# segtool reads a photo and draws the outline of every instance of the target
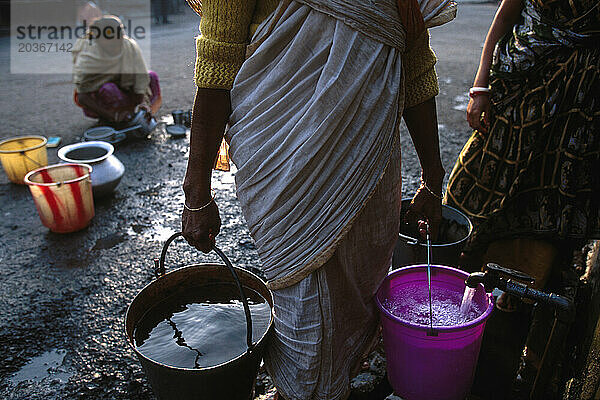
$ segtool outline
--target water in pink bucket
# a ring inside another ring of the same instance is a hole
[[[395,270],[388,275],[377,292],[376,301],[382,316],[383,336],[387,362],[388,379],[396,394],[407,400],[464,400],[470,391],[475,371],[485,323],[493,308],[492,298],[480,284],[476,289],[467,288],[465,284],[468,273],[454,268],[442,266],[431,266],[432,318],[431,322],[426,265],[416,265]]]

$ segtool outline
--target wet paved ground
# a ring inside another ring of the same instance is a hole
[[[126,172],[114,195],[95,203],[96,215],[89,227],[81,232],[63,235],[52,233],[41,225],[28,188],[11,184],[4,174],[0,174],[0,350],[0,399],[149,399],[153,397],[139,364],[126,341],[123,324],[126,308],[141,288],[153,280],[152,260],[159,255],[162,243],[171,233],[179,230],[183,195],[180,185],[186,166],[188,139],[170,139],[161,125],[149,138],[121,144],[115,153],[125,166]],[[432,43],[440,60],[437,67],[441,92],[437,98],[443,163],[448,173],[470,132],[464,120],[464,108],[468,99],[465,94],[474,76],[484,35],[495,10],[494,3],[463,3],[456,22],[432,30]],[[8,73],[8,38],[0,38],[0,139],[29,134],[63,137],[63,145],[80,141],[83,130],[92,125],[72,103],[70,77],[65,75],[12,75]],[[191,15],[175,16],[173,25],[152,27],[152,68],[160,75],[164,102],[159,116],[166,116],[172,109],[190,109],[194,93],[192,78],[194,53],[193,39],[198,21]],[[223,223],[218,243],[235,265],[258,272],[259,262],[235,197],[232,173],[216,173],[213,178]],[[407,195],[416,189],[421,171],[405,132],[403,138],[403,193]],[[214,259],[200,254],[181,242],[175,242],[167,258],[168,269]],[[48,149],[50,163],[57,162],[56,149]]]

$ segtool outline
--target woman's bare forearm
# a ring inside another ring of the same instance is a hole
[[[481,55],[479,66],[473,86],[480,87],[487,87],[489,82],[489,74],[492,62],[494,49],[500,38],[506,34],[514,25],[518,20],[521,11],[523,7],[523,0],[503,0],[496,14],[487,34],[483,49]]]
[[[212,170],[224,133],[231,109],[230,95],[229,90],[221,89],[208,89],[198,88],[194,102],[190,138],[190,147],[188,163],[183,188],[186,195],[186,201],[189,207],[199,207],[210,201],[211,179]]]
[[[431,189],[438,191],[437,193],[441,193],[441,187],[444,175],[444,171],[440,157],[435,96],[424,102],[404,110],[403,116],[419,159],[421,166],[423,179]]]
[[[421,183],[411,202],[409,209],[405,215],[405,221],[409,223],[417,222],[422,238],[426,239],[428,230],[435,240],[441,219],[441,195],[443,178],[445,173],[440,158],[438,130],[437,121],[435,96],[421,103],[404,110],[404,118],[421,165],[422,172]]]

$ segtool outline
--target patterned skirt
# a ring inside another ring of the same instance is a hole
[[[600,238],[598,209],[600,189],[600,48],[565,47],[550,52],[525,74],[502,74],[500,65],[492,73],[490,125],[488,133],[474,132],[463,149],[450,176],[445,199],[447,204],[461,210],[470,217],[476,229],[466,250],[484,250],[490,242],[500,239],[526,237],[548,240]]]

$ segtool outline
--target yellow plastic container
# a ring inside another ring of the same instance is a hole
[[[74,232],[87,227],[94,215],[94,207],[90,174],[92,169],[88,164],[59,164],[41,168],[30,172],[25,176],[24,181],[29,187],[43,225],[47,227],[53,232],[62,233]]]
[[[24,178],[27,173],[35,169],[42,167],[47,166],[47,149],[46,151],[47,138],[40,136],[25,136],[8,139],[0,142],[0,160],[4,170],[10,181],[19,184],[24,184]]]

